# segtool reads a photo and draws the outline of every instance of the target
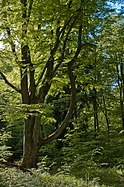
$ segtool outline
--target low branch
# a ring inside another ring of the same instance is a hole
[[[16,87],[11,83],[7,80],[6,76],[0,71],[0,74],[7,85],[9,86],[19,93],[21,93],[21,90]]]

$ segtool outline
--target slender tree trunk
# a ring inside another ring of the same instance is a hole
[[[103,112],[105,116],[107,127],[108,132],[108,136],[109,136],[109,132],[110,128],[108,115],[106,105],[105,97],[103,95],[103,100],[104,108],[104,112]]]
[[[120,65],[121,77],[121,81],[120,94],[120,103],[121,111],[122,121],[122,125],[124,129],[124,71],[123,73],[124,70],[123,63],[122,61]]]
[[[124,72],[123,62],[121,62],[120,65],[120,71],[118,65],[117,68],[118,80],[118,84],[120,93],[120,108],[121,114],[122,126],[124,129],[124,74],[123,70]]]
[[[93,96],[92,94],[93,102],[94,116],[94,129],[96,134],[96,131],[100,132],[99,131],[99,126],[98,115],[98,111],[97,98],[97,93],[95,88],[93,88]]]

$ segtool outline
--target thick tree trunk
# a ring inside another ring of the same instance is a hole
[[[36,167],[36,166],[38,159],[38,154],[39,150],[38,143],[40,136],[40,118],[37,116],[33,117],[29,117],[29,118],[25,120],[24,127],[24,131],[23,148],[23,159],[21,167],[24,168],[32,168]]]

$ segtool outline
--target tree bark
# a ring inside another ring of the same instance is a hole
[[[23,160],[21,166],[23,168],[35,168],[37,164],[38,160],[38,155],[39,149],[38,145],[41,133],[40,126],[40,117],[38,116],[33,116],[32,118],[32,116],[27,119],[26,119],[24,123],[25,123],[24,132],[23,149]]]

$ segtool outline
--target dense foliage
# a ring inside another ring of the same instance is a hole
[[[14,163],[21,165],[21,169],[30,168],[35,168],[38,164],[38,170],[34,169],[32,175],[15,169],[1,169],[0,180],[3,181],[0,185],[11,186],[33,186],[37,184],[37,186],[84,186],[101,185],[119,187],[124,186],[124,79],[124,47],[123,4],[121,1],[81,0],[70,0],[66,1],[62,0],[47,1],[39,0],[22,0],[18,1],[2,0],[0,4],[0,92],[0,162],[8,163]]]

